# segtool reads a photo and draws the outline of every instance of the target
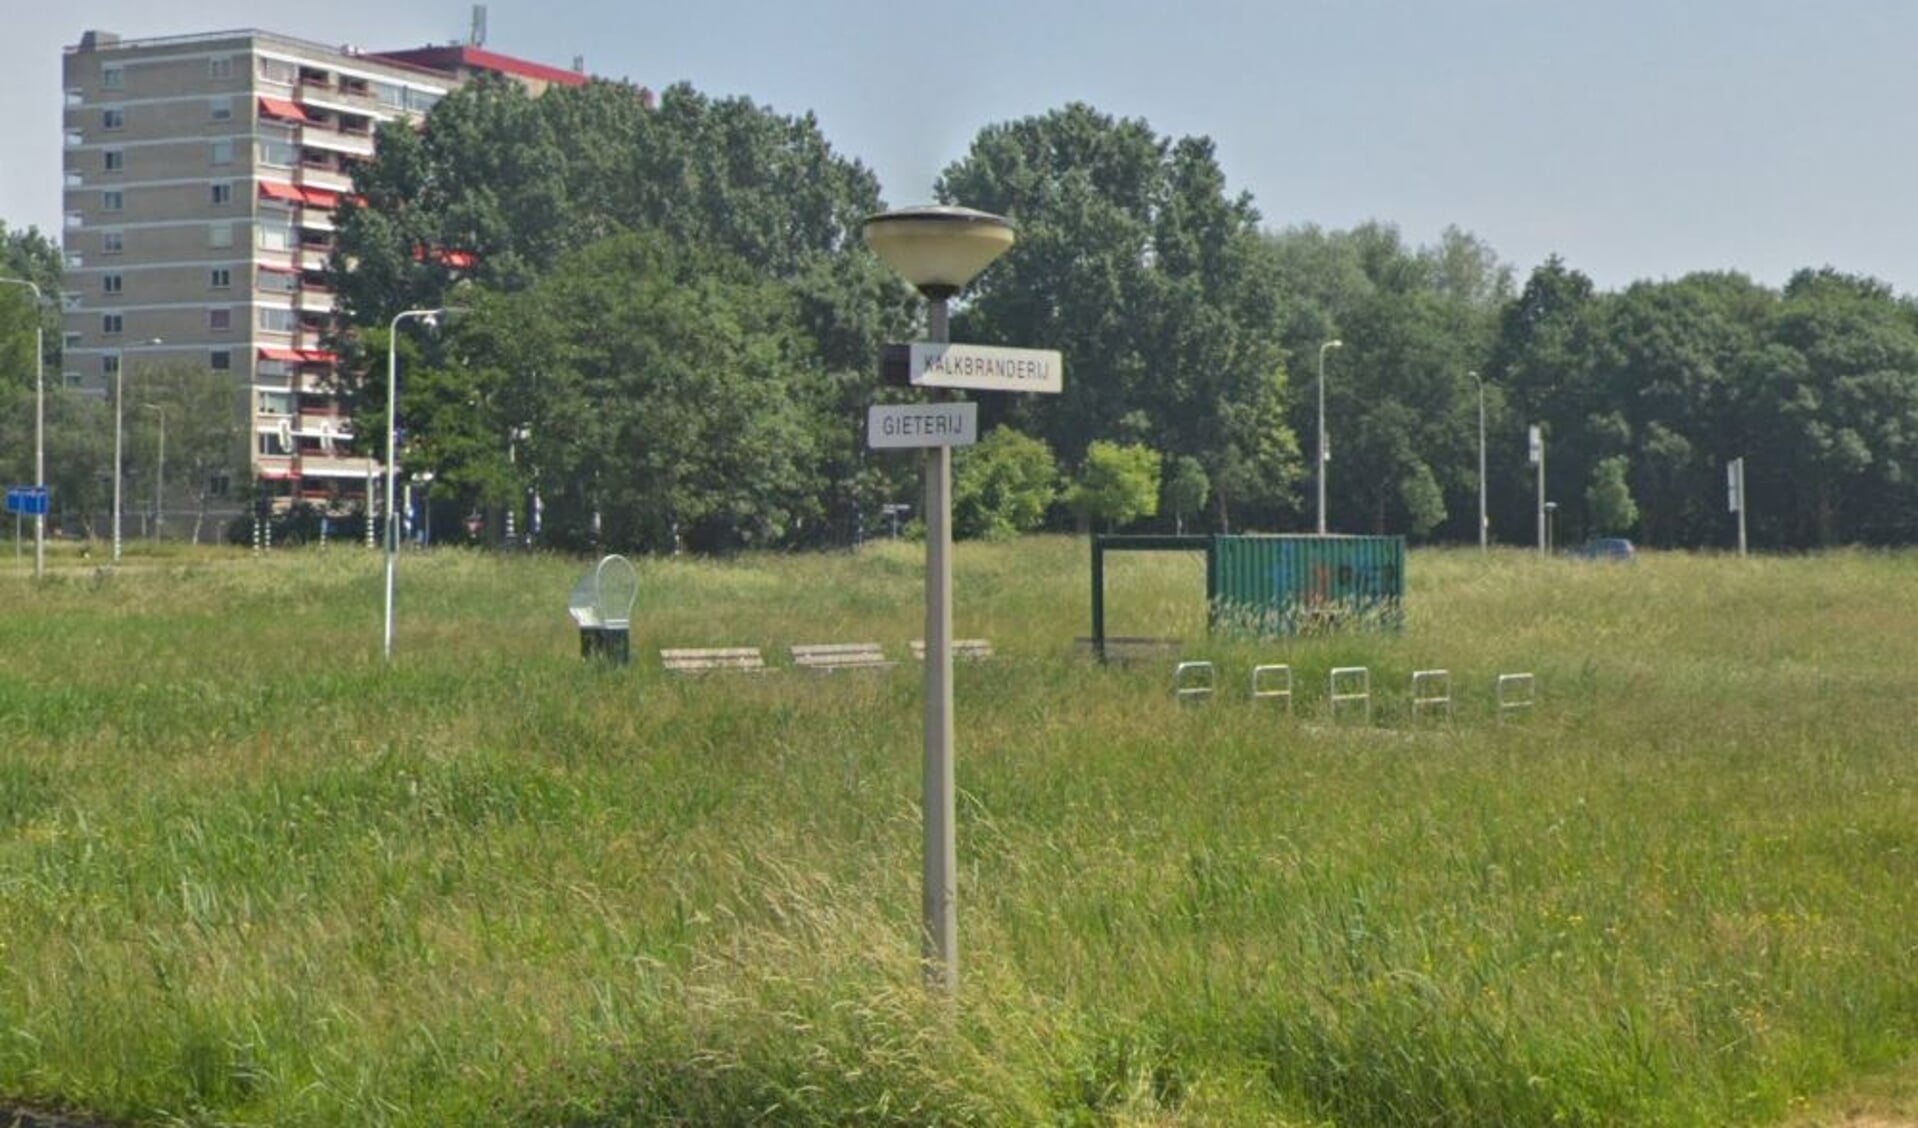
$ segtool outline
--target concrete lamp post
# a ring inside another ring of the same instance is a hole
[[[951,448],[933,445],[925,450],[925,517],[927,530],[924,735],[924,815],[923,949],[928,985],[950,994],[957,991],[959,979],[956,906],[956,861],[952,695]],[[1014,243],[1014,229],[1006,218],[965,208],[936,206],[903,209],[872,216],[863,225],[868,246],[893,270],[918,289],[928,302],[928,339],[935,344],[949,342],[949,300]]]
[[[1344,347],[1341,339],[1332,339],[1321,344],[1318,351],[1317,406],[1317,481],[1316,485],[1317,505],[1316,532],[1322,537],[1327,534],[1326,506],[1326,479],[1328,458],[1325,409],[1325,360],[1327,351]]]
[[[32,293],[34,306],[35,340],[35,487],[43,493],[46,489],[44,428],[45,424],[45,395],[43,327],[41,318],[44,296],[38,285],[29,280],[5,278],[0,280],[0,284],[24,287]],[[45,553],[45,514],[35,514],[35,578],[44,577]]]
[[[155,337],[145,340],[141,345],[124,348],[115,369],[113,483],[111,561],[116,564],[122,559],[122,546],[124,414],[123,410],[125,373],[129,363],[128,356],[138,348],[154,348],[164,344],[164,338]]]

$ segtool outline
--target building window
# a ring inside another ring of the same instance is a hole
[[[299,287],[298,276],[282,271],[262,269],[258,272],[257,286],[261,291],[277,293],[294,293]]]
[[[64,134],[65,143],[67,147],[76,147],[85,143],[84,131],[77,129],[67,129]]]
[[[120,366],[120,358],[118,354],[104,354],[101,358],[101,369],[104,376],[113,376],[119,373]]]
[[[230,490],[230,476],[222,471],[209,476],[207,491],[210,496],[221,498],[227,497]]]
[[[229,56],[217,56],[209,59],[209,78],[217,80],[230,78],[233,74],[233,58]]]
[[[101,248],[103,254],[120,254],[124,249],[124,237],[122,232],[116,231],[103,231],[101,235]]]
[[[210,121],[230,121],[233,116],[233,99],[229,97],[219,97],[209,99],[208,104]]]
[[[103,150],[102,155],[102,161],[104,172],[119,172],[124,170],[124,152],[120,150]]]
[[[123,289],[123,275],[116,273],[103,274],[101,280],[103,293],[110,294],[120,294]]]
[[[275,83],[292,84],[295,72],[291,63],[283,60],[263,57],[259,62],[259,73],[262,78]]]
[[[230,248],[233,244],[233,225],[229,223],[218,223],[209,225],[208,235],[210,247],[218,249]]]
[[[123,87],[124,73],[123,68],[119,66],[103,66],[101,72],[101,84],[104,89],[119,89]]]
[[[107,190],[102,193],[101,202],[102,210],[109,212],[117,212],[124,210],[124,200],[123,193],[118,190]]]
[[[219,206],[231,204],[233,196],[233,185],[229,182],[220,182],[210,185],[210,197],[212,205]]]
[[[263,249],[279,251],[286,251],[292,249],[295,243],[292,225],[284,222],[276,222],[263,219],[258,225],[258,246]]]
[[[260,455],[272,457],[289,455],[291,451],[289,444],[284,441],[284,436],[278,431],[258,432],[259,450]]]
[[[217,139],[211,142],[210,151],[210,160],[213,165],[221,165],[232,164],[234,157],[234,142],[230,139]]]
[[[65,386],[71,388],[76,388],[80,385],[81,377],[80,373],[75,370],[66,370],[62,372],[62,380]]]
[[[67,350],[72,350],[81,347],[82,339],[82,334],[75,332],[68,332],[63,334],[63,347]]]
[[[209,331],[227,331],[231,329],[231,308],[212,308],[207,311],[207,320]]]
[[[209,277],[209,288],[219,290],[230,289],[232,277],[230,268],[222,267],[210,268]]]
[[[231,350],[219,349],[221,350],[211,350],[209,354],[209,368],[214,371],[229,371],[231,367]]]
[[[119,335],[123,330],[123,318],[121,314],[115,313],[102,314],[102,333],[109,335]]]
[[[102,128],[106,130],[119,130],[124,128],[125,122],[124,110],[118,107],[102,109]]]
[[[258,391],[258,414],[268,416],[279,416],[292,414],[292,395],[291,391],[267,390],[263,389]]]
[[[258,317],[258,324],[262,330],[279,333],[291,333],[296,329],[297,323],[294,313],[289,309],[273,307],[260,307]]]

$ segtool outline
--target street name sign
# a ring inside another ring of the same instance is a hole
[[[870,405],[868,412],[868,447],[874,449],[916,448],[971,445],[977,442],[977,404],[969,402],[930,404]]]
[[[909,386],[1057,394],[1063,390],[1063,356],[1059,351],[944,343],[916,342],[909,345],[887,345],[883,351],[881,369],[883,382]]]

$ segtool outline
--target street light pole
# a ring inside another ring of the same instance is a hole
[[[1479,448],[1478,489],[1479,542],[1482,553],[1488,549],[1489,535],[1489,523],[1487,509],[1487,476],[1485,399],[1484,382],[1477,371],[1471,371],[1471,375],[1477,385],[1478,441]]]
[[[1321,343],[1318,352],[1317,408],[1317,509],[1316,530],[1318,535],[1323,536],[1327,534],[1326,507],[1326,479],[1328,454],[1327,445],[1325,407],[1325,361],[1327,350],[1342,348],[1343,342],[1338,338]]]
[[[115,420],[113,471],[112,532],[112,563],[118,564],[122,557],[122,511],[124,414],[123,410],[125,373],[129,363],[127,355],[141,347],[156,347],[165,343],[163,338],[155,337],[147,340],[140,345],[122,349],[119,361],[115,368]]]
[[[166,412],[163,405],[143,404],[144,408],[155,411],[159,419],[159,435],[156,472],[155,499],[155,514],[153,540],[157,543],[163,539],[164,510],[164,464],[166,433]]]
[[[385,517],[384,619],[383,656],[390,664],[393,656],[396,574],[400,508],[396,503],[397,332],[401,321],[418,319],[429,325],[436,325],[449,310],[444,308],[406,310],[394,316],[389,327],[386,430]]]
[[[951,448],[933,445],[925,453],[925,516],[927,533],[925,695],[924,710],[924,849],[922,950],[928,986],[953,995],[959,984],[953,693],[951,535]],[[933,344],[949,342],[949,300],[1014,242],[1013,226],[1003,217],[957,207],[907,208],[870,217],[865,224],[866,241],[889,266],[911,283],[928,299],[928,337]]]
[[[38,285],[28,279],[0,279],[0,284],[24,286],[33,293],[35,336],[35,486],[44,498],[46,489],[44,427],[44,399],[45,395],[43,326],[41,315],[44,296]],[[35,514],[35,579],[43,577],[45,556],[45,513]]]

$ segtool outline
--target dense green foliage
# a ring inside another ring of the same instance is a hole
[[[958,339],[1062,350],[1068,374],[1062,395],[981,395],[982,429],[1009,426],[1039,441],[1066,476],[1077,480],[1095,443],[1146,447],[1160,455],[1158,527],[1298,531],[1310,516],[1299,436],[1312,434],[1323,389],[1331,457],[1325,469],[1331,530],[1476,540],[1481,395],[1493,539],[1529,542],[1537,500],[1523,436],[1536,423],[1547,437],[1547,489],[1565,541],[1609,530],[1662,546],[1729,545],[1735,526],[1724,505],[1724,464],[1746,457],[1751,543],[1766,548],[1909,542],[1918,537],[1918,304],[1879,282],[1829,268],[1802,271],[1777,290],[1736,274],[1703,273],[1605,292],[1556,256],[1522,278],[1472,234],[1449,228],[1430,246],[1409,245],[1389,223],[1265,228],[1250,196],[1229,190],[1213,144],[1076,104],[983,128],[934,186],[937,199],[1004,213],[1018,226],[1018,245],[963,294],[953,314]],[[861,244],[860,222],[883,205],[872,172],[830,148],[817,121],[678,85],[660,95],[603,80],[534,97],[510,81],[479,81],[440,101],[422,128],[386,127],[341,214],[333,274],[345,315],[338,337],[360,435],[383,433],[387,323],[400,310],[454,305],[470,311],[442,337],[407,330],[399,421],[407,470],[428,473],[444,506],[512,514],[525,529],[534,497],[553,508],[545,543],[647,550],[853,543],[887,503],[917,496],[916,460],[867,453],[859,422],[868,404],[912,393],[876,386],[879,345],[909,337],[917,301]],[[18,290],[0,297],[0,469],[25,478],[29,317]],[[49,452],[62,509],[81,515],[97,506],[100,442],[68,433]],[[35,232],[7,232],[5,269],[58,293],[58,248]],[[649,293],[652,312],[603,324],[601,294]],[[672,303],[636,273],[655,264],[698,296]],[[51,406],[62,430],[99,425],[88,404]],[[961,533],[992,537],[1030,521],[972,516]],[[1062,496],[1038,520],[1058,530],[1081,516]],[[641,391],[656,411],[608,406],[603,396]]]
[[[957,670],[961,988],[956,1007],[927,998],[918,965],[921,675],[906,646],[923,629],[922,552],[905,542],[848,553],[641,559],[632,668],[583,664],[563,603],[580,561],[441,551],[402,560],[396,664],[380,662],[380,559],[364,550],[133,556],[109,579],[59,556],[47,584],[11,574],[0,643],[0,1094],[164,1123],[311,1125],[730,1123],[1723,1125],[1764,1123],[1917,1053],[1918,783],[1906,658],[1918,618],[1918,562],[1908,555],[1836,553],[1764,560],[1648,553],[1626,567],[1540,559],[1528,552],[1414,551],[1403,634],[1206,642],[1197,557],[1132,554],[1107,571],[1113,630],[1182,637],[1222,672],[1216,700],[1184,706],[1171,696],[1169,660],[1103,669],[1073,651],[1085,614],[1085,541],[1044,538],[956,547],[956,631],[993,640],[995,658]],[[759,645],[777,669],[759,676],[668,676],[659,646]],[[789,643],[878,640],[900,668],[823,677],[788,668]],[[1326,671],[1369,665],[1378,697],[1372,725],[1327,716]],[[1412,669],[1452,670],[1457,717],[1412,724],[1404,690]],[[1249,666],[1279,660],[1298,671],[1297,712],[1245,696]],[[1525,719],[1493,718],[1492,677],[1535,671],[1541,704]]]

